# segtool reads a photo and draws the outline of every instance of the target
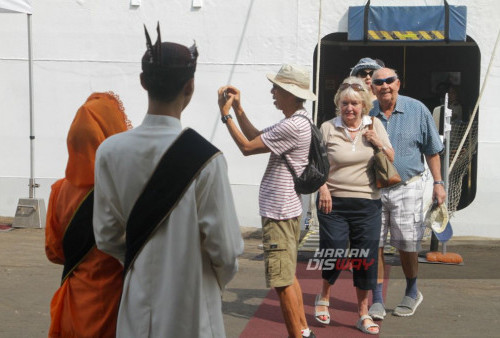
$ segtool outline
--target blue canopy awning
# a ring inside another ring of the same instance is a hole
[[[445,1],[445,6],[370,6],[369,3],[365,6],[355,6],[349,7],[348,16],[348,40],[393,41],[465,41],[466,37],[466,23],[467,11],[466,6],[449,6]]]

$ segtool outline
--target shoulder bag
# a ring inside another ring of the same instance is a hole
[[[397,170],[393,163],[389,160],[385,154],[376,147],[372,145],[374,149],[374,161],[373,168],[374,168],[376,184],[377,188],[385,188],[390,187],[397,184],[401,182],[401,178],[397,171]],[[374,118],[372,115],[372,123],[369,127],[369,131],[373,129],[374,122]]]

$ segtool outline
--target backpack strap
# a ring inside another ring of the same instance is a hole
[[[198,176],[201,171],[213,157],[217,156],[220,152],[217,148],[192,129],[187,128],[167,150],[161,159],[146,186],[134,205],[127,222],[126,231],[126,251],[124,267],[124,274],[126,274],[141,250],[156,230],[171,213],[191,184]]]
[[[294,181],[297,177],[297,176],[294,170],[289,163],[283,153],[281,156],[281,157],[285,162],[287,167],[291,174],[294,179]],[[310,120],[307,116],[300,114],[295,115],[293,116],[299,116],[306,119],[309,123],[311,127],[311,137],[312,135],[312,124]]]
[[[95,240],[93,228],[93,213],[94,189],[92,188],[84,198],[73,215],[65,231],[62,243],[65,260],[61,283],[62,284],[83,260],[90,251],[95,245]]]

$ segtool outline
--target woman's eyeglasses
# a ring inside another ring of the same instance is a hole
[[[342,91],[350,87],[354,90],[360,92],[360,91],[364,91],[364,89],[362,85],[355,83],[342,83],[339,87],[339,91]]]
[[[390,84],[397,80],[399,78],[396,76],[392,76],[387,78],[381,79],[376,79],[372,80],[372,83],[376,85],[376,86],[380,86],[384,84],[385,83]]]
[[[365,78],[369,75],[371,78],[372,76],[374,71],[372,70],[362,70],[357,73],[357,75],[358,77]]]

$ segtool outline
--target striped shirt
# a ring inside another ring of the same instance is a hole
[[[424,171],[424,164],[422,154],[429,155],[437,154],[443,150],[443,143],[440,138],[431,113],[424,104],[417,100],[403,95],[398,95],[395,108],[389,119],[380,110],[380,106],[378,101],[374,101],[374,106],[370,112],[370,116],[377,116],[381,121],[386,129],[395,151],[395,157],[394,164],[402,180],[406,181],[420,174]]]
[[[261,136],[263,142],[271,151],[270,158],[260,186],[259,199],[260,216],[278,220],[284,220],[300,216],[302,213],[302,206],[299,194],[295,191],[294,186],[293,178],[285,162],[281,157],[282,154],[286,157],[287,161],[294,170],[297,176],[300,176],[308,163],[308,157],[311,139],[311,129],[308,121],[301,117],[295,116],[298,114],[304,115],[310,118],[308,114],[305,110],[297,110],[290,118],[286,118],[274,125],[263,130]]]

